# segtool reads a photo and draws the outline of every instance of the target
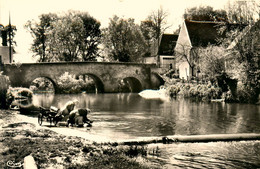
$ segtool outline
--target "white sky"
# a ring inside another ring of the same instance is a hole
[[[139,24],[143,20],[154,10],[159,9],[161,5],[166,12],[170,13],[166,21],[173,27],[166,32],[171,33],[182,23],[182,16],[186,8],[203,5],[208,5],[214,7],[214,9],[218,9],[222,8],[227,4],[228,0],[0,0],[0,24],[7,25],[9,21],[9,11],[11,16],[11,23],[17,27],[17,30],[15,38],[17,44],[16,48],[17,54],[15,54],[15,60],[21,62],[32,62],[32,54],[29,50],[32,39],[30,34],[24,27],[25,23],[29,20],[37,20],[39,15],[46,13],[54,12],[56,13],[65,12],[69,10],[76,10],[85,11],[95,18],[101,22],[101,27],[107,27],[109,22],[109,18],[115,15],[126,18],[135,18],[135,23]]]

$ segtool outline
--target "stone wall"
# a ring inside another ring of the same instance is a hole
[[[10,76],[11,85],[15,87],[29,87],[33,80],[39,77],[44,77],[48,79],[54,83],[54,87],[58,88],[57,82],[59,77],[66,72],[73,74],[77,76],[82,75],[87,75],[91,76],[98,85],[102,88],[103,92],[117,92],[119,82],[124,79],[131,79],[136,88],[140,90],[147,89],[151,87],[151,67],[154,65],[133,63],[103,62],[57,62],[55,63],[45,63],[23,64],[19,65],[11,64],[4,64],[4,74]],[[138,84],[141,86],[136,86]]]

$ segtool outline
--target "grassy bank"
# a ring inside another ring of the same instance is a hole
[[[15,112],[0,111],[0,125],[1,129],[0,134],[0,143],[1,149],[0,168],[6,168],[8,160],[17,163],[22,163],[24,158],[28,155],[32,155],[36,162],[37,168],[94,168],[92,169],[101,168],[126,168],[139,169],[158,168],[158,165],[152,164],[145,160],[145,156],[147,155],[147,149],[142,146],[120,146],[116,144],[99,144],[91,142],[82,138],[60,135],[46,128],[42,128],[31,123],[25,122],[15,122]]]

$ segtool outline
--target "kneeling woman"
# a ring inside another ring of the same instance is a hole
[[[90,113],[90,109],[86,108],[78,108],[80,109],[76,109],[70,112],[69,117],[67,123],[67,125],[71,124],[73,126],[74,124],[79,127],[83,127],[85,122],[86,123],[87,123],[89,128],[91,125],[92,121],[88,119],[87,115]]]

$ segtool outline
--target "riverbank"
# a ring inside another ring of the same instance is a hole
[[[36,118],[28,118],[24,119],[17,111],[4,110],[0,110],[0,145],[1,149],[0,168],[8,168],[8,165],[22,165],[24,157],[30,155],[34,158],[38,168],[113,168],[130,168],[137,169],[160,168],[158,164],[151,163],[144,157],[148,155],[147,147],[139,146],[122,146],[115,143],[99,144],[84,138],[60,134],[51,130],[47,127],[42,127],[37,125],[32,121]]]
[[[179,97],[190,98],[194,99],[198,101],[206,101],[223,100],[224,102],[235,103],[243,103],[260,104],[260,97],[259,92],[257,93],[252,93],[250,89],[245,87],[245,85],[240,82],[239,81],[235,87],[233,85],[232,90],[231,90],[229,86],[223,91],[223,87],[218,86],[217,83],[212,84],[211,82],[206,83],[190,82],[181,82],[178,80],[165,77],[165,81],[164,87],[166,90],[168,95],[173,98]],[[251,96],[254,95],[254,97]]]

